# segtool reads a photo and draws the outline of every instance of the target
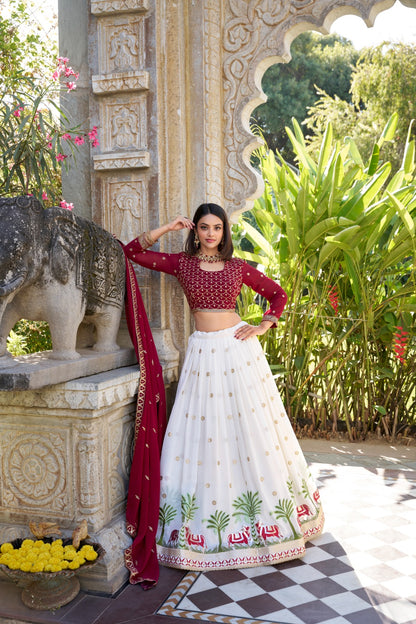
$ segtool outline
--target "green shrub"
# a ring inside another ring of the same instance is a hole
[[[367,162],[349,138],[342,143],[333,139],[331,124],[327,128],[317,159],[309,154],[299,125],[294,120],[294,130],[286,129],[297,157],[298,171],[265,146],[256,153],[265,183],[264,195],[256,201],[249,220],[245,214],[233,231],[236,243],[246,237],[251,242],[252,252],[239,250],[236,254],[264,267],[266,274],[279,281],[288,293],[288,304],[277,331],[270,331],[263,338],[264,348],[268,354],[292,421],[297,425],[307,421],[315,429],[336,431],[341,421],[352,439],[372,431],[380,431],[393,437],[415,423],[416,405],[415,324],[416,298],[415,280],[416,212],[415,145],[409,130],[403,161],[399,170],[392,172],[390,163],[380,161],[380,149],[384,141],[389,141],[396,131],[397,115],[392,115]],[[259,321],[265,304],[249,292],[244,292],[240,304],[244,319]]]

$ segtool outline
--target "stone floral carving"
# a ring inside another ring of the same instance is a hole
[[[122,182],[112,181],[107,181],[103,188],[104,193],[103,198],[103,202],[110,207],[106,212],[104,216],[106,225],[122,242],[128,242],[133,237],[135,232],[141,232],[147,228],[147,218],[144,218],[144,208],[147,202],[147,186],[144,178],[135,180]]]
[[[33,432],[29,434],[7,431],[2,434],[4,461],[4,480],[8,484],[4,500],[2,504],[14,509],[38,508],[48,504],[53,510],[63,510],[67,504],[66,493],[66,478],[64,446],[62,437],[57,433],[41,432]]]
[[[132,107],[124,106],[115,108],[111,122],[111,129],[112,149],[127,149],[137,147],[137,135],[139,127],[139,121],[136,113]]]
[[[113,71],[123,71],[136,68],[138,64],[138,47],[136,34],[131,26],[123,25],[122,26],[115,28],[109,40],[109,51],[110,69]]]

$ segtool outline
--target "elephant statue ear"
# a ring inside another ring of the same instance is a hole
[[[78,256],[78,251],[82,242],[83,232],[74,215],[66,210],[58,208],[52,208],[45,211],[50,213],[47,216],[51,234],[50,243],[50,266],[53,276],[59,281],[64,284],[66,283],[73,272],[73,268]]]

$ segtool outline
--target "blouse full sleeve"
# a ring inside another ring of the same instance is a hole
[[[277,283],[263,274],[263,273],[245,263],[243,270],[243,283],[249,286],[256,292],[267,299],[270,303],[270,307],[263,316],[263,320],[269,320],[273,322],[274,327],[282,313],[287,301],[287,295],[283,288]]]
[[[178,269],[179,255],[153,251],[146,249],[153,243],[145,232],[125,245],[124,248],[126,255],[129,259],[143,267],[177,276]]]

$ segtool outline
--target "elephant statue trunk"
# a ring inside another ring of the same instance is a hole
[[[93,324],[96,336],[93,348],[98,351],[109,352],[118,349],[116,341],[124,299],[125,285],[125,262],[121,247],[111,234],[92,222],[77,216],[67,210],[57,207],[44,209],[35,198],[27,196],[14,198],[0,198],[0,218],[2,225],[0,236],[0,356],[5,355],[8,335],[16,322],[22,318],[48,321],[50,328],[53,348],[49,356],[55,359],[76,359],[80,357],[76,350],[78,331],[82,323]]]

